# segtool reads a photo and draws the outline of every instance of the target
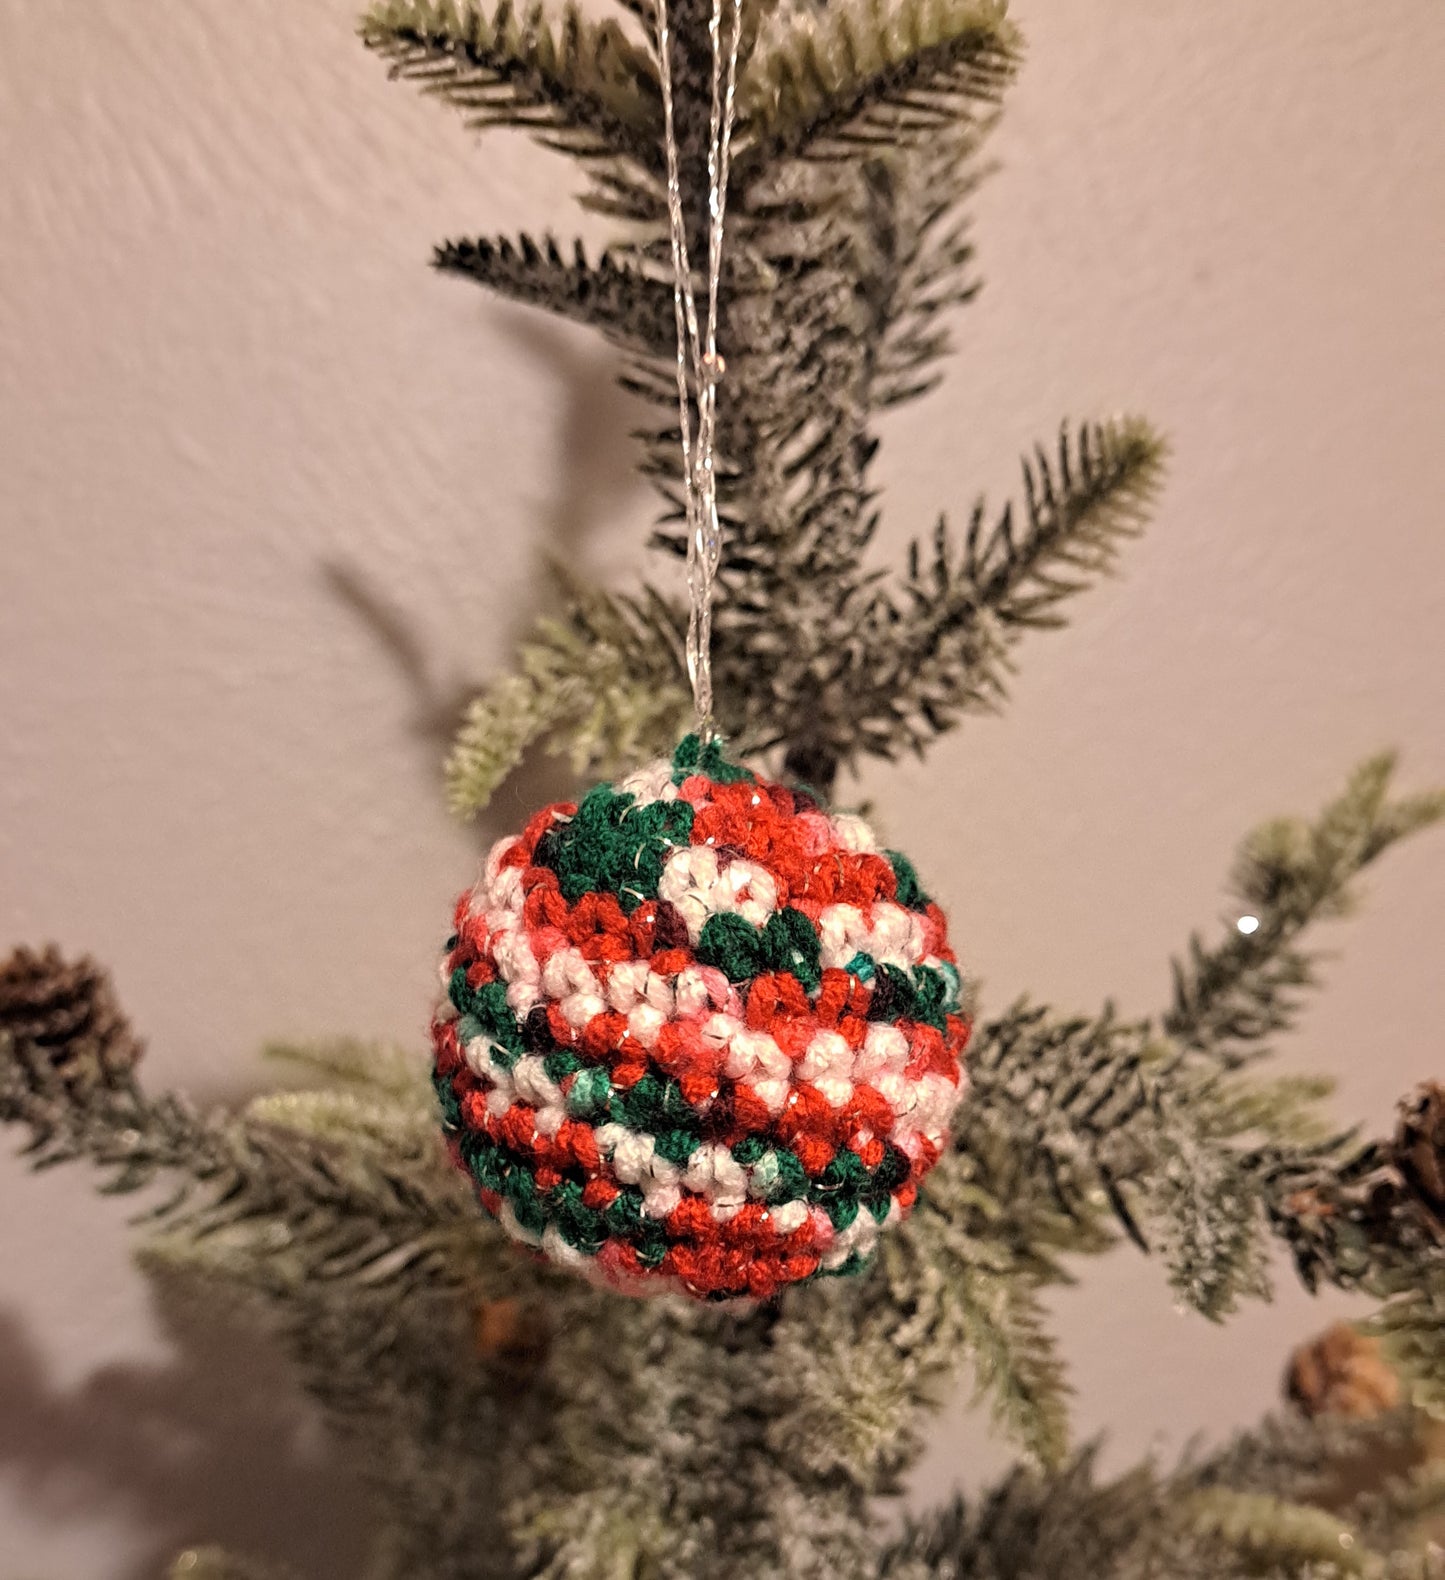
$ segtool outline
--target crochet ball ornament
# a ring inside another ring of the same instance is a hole
[[[673,756],[590,792],[579,804],[550,805],[490,851],[482,881],[460,900],[442,971],[447,997],[434,1022],[435,1080],[455,1161],[474,1177],[482,1203],[514,1237],[559,1263],[629,1292],[676,1290],[706,1299],[769,1298],[787,1284],[861,1268],[883,1227],[904,1217],[941,1149],[964,1083],[960,1062],[970,1029],[943,917],[902,855],[879,850],[859,817],[824,811],[811,795],[762,780],[689,736]]]

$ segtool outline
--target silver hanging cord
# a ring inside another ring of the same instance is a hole
[[[712,51],[710,131],[707,161],[709,213],[706,318],[701,330],[693,291],[674,116],[671,65],[671,39],[666,0],[655,0],[660,84],[664,121],[667,199],[672,254],[677,345],[677,378],[687,529],[687,575],[689,610],[686,656],[699,734],[705,744],[712,736],[711,622],[713,593],[721,546],[715,467],[716,397],[725,368],[717,349],[718,305],[740,33],[740,0],[727,0],[727,27],[724,41],[724,0],[713,0],[709,29]],[[697,428],[694,436],[688,384],[696,394]]]

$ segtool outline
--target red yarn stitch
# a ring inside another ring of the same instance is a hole
[[[620,895],[600,890],[567,900],[556,872],[536,860],[543,838],[577,814],[572,802],[542,809],[494,853],[480,891],[458,903],[444,981],[457,972],[473,992],[505,980],[519,1025],[507,1032],[496,995],[457,1001],[474,1018],[460,1024],[448,1011],[436,1021],[436,1075],[456,1101],[459,1126],[504,1149],[503,1177],[530,1176],[530,1190],[504,1211],[504,1194],[481,1186],[482,1205],[534,1241],[539,1220],[580,1238],[599,1274],[626,1287],[674,1282],[697,1294],[768,1298],[788,1283],[812,1276],[876,1231],[873,1207],[834,1223],[823,1209],[901,1150],[912,1171],[890,1191],[899,1213],[913,1207],[920,1178],[938,1158],[949,1089],[958,1089],[968,1022],[952,1012],[938,1025],[891,1018],[889,1038],[869,1043],[880,971],[930,962],[935,973],[954,964],[942,913],[931,901],[908,913],[897,906],[898,880],[889,858],[866,848],[867,833],[856,821],[834,825],[809,797],[766,782],[717,783],[693,773],[676,792],[693,808],[690,844],[709,848],[717,860],[681,866],[686,913],[659,894],[626,911]],[[698,914],[739,906],[750,919],[790,907],[809,918],[834,956],[807,985],[791,971],[766,972],[736,985],[697,958]],[[692,1117],[656,1140],[656,1180],[645,1173],[652,1152],[615,1153],[620,1098],[650,1074],[673,1105],[679,1092]],[[556,1086],[541,1073],[549,1049],[565,1050],[608,1075],[595,1115],[583,1120],[564,1108],[580,1077],[568,1072]],[[578,1225],[578,1209],[601,1215],[628,1190],[635,1214],[640,1178],[646,1205],[638,1237]],[[739,1184],[751,1167],[695,1150],[710,1145],[755,1160],[757,1141],[792,1154],[767,1163],[766,1184],[738,1206]],[[764,870],[770,882],[739,872],[710,899],[712,875],[741,860]],[[508,1038],[504,1062],[490,1064],[486,1027]],[[890,1073],[870,1081],[852,1073],[855,1058]],[[736,1080],[725,1073],[735,1054],[751,1072]],[[664,1160],[685,1156],[692,1135],[691,1172]],[[855,950],[864,958],[860,976],[845,967]],[[876,922],[879,960],[867,966]],[[456,1135],[448,1143],[459,1166],[464,1154]],[[815,1081],[797,1073],[806,1058]]]

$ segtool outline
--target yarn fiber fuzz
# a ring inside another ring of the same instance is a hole
[[[861,818],[825,811],[811,795],[762,780],[690,735],[673,755],[571,803],[548,806],[489,852],[482,881],[459,901],[441,972],[447,995],[434,1020],[435,1082],[454,1159],[474,1178],[482,1204],[517,1239],[558,1263],[628,1292],[679,1291],[704,1299],[769,1298],[787,1285],[864,1266],[882,1229],[904,1217],[947,1140],[947,1127],[965,1086],[961,1061],[971,1027],[943,916],[900,854],[879,850]]]

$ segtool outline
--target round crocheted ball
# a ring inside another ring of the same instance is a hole
[[[970,1028],[943,917],[902,855],[877,849],[867,824],[728,762],[719,745],[688,737],[674,755],[570,804],[551,805],[490,851],[482,881],[459,901],[442,968],[447,997],[434,1022],[435,1082],[455,1160],[474,1177],[482,1203],[514,1237],[559,1263],[629,1292],[676,1290],[706,1299],[769,1298],[789,1284],[861,1268],[882,1230],[912,1208],[921,1179],[938,1158],[964,1084],[961,1060]]]

